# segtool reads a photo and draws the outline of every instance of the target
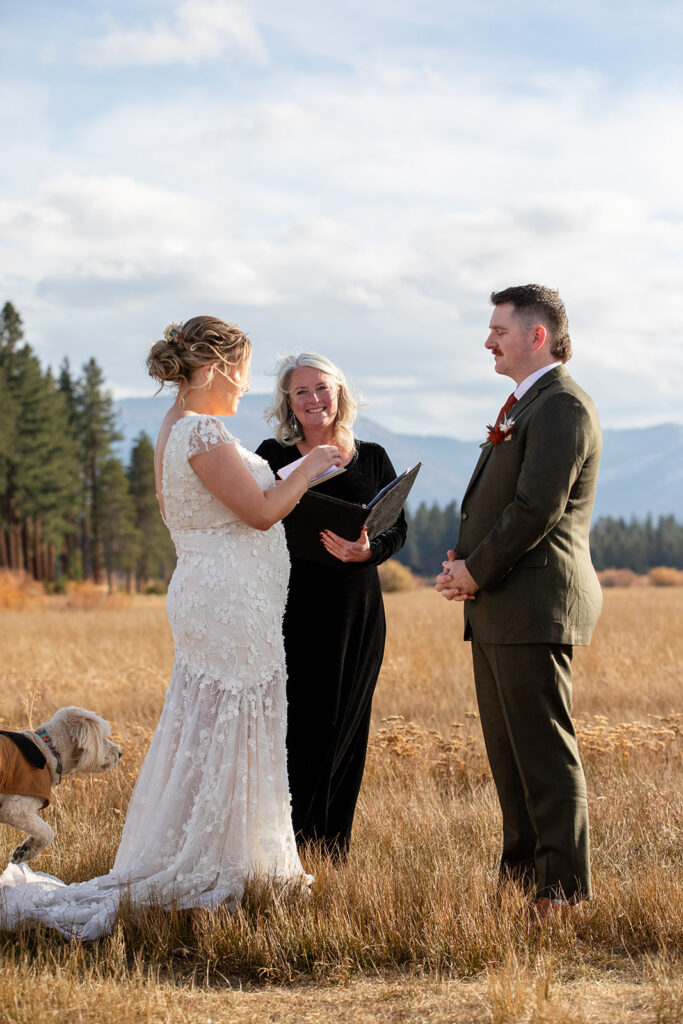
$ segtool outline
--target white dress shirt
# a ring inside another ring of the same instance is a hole
[[[558,361],[547,365],[527,376],[513,391],[518,402],[535,382],[552,369],[562,364]]]

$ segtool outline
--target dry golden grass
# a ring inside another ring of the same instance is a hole
[[[510,959],[502,970],[473,981],[412,976],[384,979],[354,979],[343,984],[315,983],[281,987],[249,987],[223,982],[220,988],[178,978],[159,979],[128,969],[117,977],[115,949],[112,963],[98,970],[77,950],[51,977],[50,988],[31,989],[31,976],[7,962],[0,978],[0,1021],[21,1024],[64,1024],[117,1024],[129,1020],[155,1022],[181,1021],[185,1024],[264,1024],[268,1022],[302,1024],[523,1024],[677,1024],[683,1011],[683,986],[654,962],[634,980],[615,977],[614,972],[601,981],[560,982],[552,956],[539,958],[539,968],[531,970]]]
[[[425,589],[386,596],[389,640],[375,706],[374,729],[351,855],[343,868],[312,862],[317,881],[310,901],[299,901],[254,884],[238,912],[123,913],[114,935],[83,948],[47,933],[0,936],[0,1021],[218,1020],[397,1021],[671,1022],[683,1019],[680,955],[683,944],[683,808],[681,798],[680,666],[683,662],[683,591],[652,587],[609,591],[594,645],[575,652],[575,703],[592,811],[595,900],[577,928],[557,925],[540,933],[527,927],[522,892],[495,888],[500,819],[476,720],[469,648],[462,640],[462,611]],[[66,779],[48,813],[58,838],[34,865],[71,881],[104,872],[111,866],[132,785],[157,719],[173,658],[163,599],[151,597],[122,608],[71,610],[51,601],[35,612],[5,611],[0,614],[4,728],[45,721],[58,706],[73,703],[91,707],[112,721],[126,755],[122,765],[103,778]],[[0,833],[0,860],[5,861],[18,837],[5,827]]]

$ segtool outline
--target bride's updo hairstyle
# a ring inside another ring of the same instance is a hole
[[[355,443],[352,426],[356,418],[358,405],[340,368],[322,355],[304,352],[297,355],[288,355],[281,360],[276,370],[277,377],[272,404],[265,412],[265,419],[272,427],[276,439],[282,443],[291,446],[304,441],[304,436],[300,423],[296,418],[289,402],[290,381],[293,371],[300,367],[310,367],[323,372],[333,379],[338,388],[338,410],[334,428],[335,441],[345,451],[353,450]]]
[[[182,324],[170,323],[164,332],[164,338],[153,345],[147,360],[148,372],[162,387],[167,384],[179,387],[198,387],[189,383],[196,369],[209,365],[211,372],[202,387],[209,385],[217,368],[232,380],[232,372],[243,369],[251,354],[251,341],[238,327],[211,316],[197,316]]]

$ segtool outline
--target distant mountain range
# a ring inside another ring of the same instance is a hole
[[[653,427],[604,431],[603,456],[594,516],[637,517],[668,515],[683,516],[683,425],[663,424]],[[410,496],[409,507],[415,509],[422,501],[443,506],[453,499],[460,501],[479,453],[478,442],[460,440],[443,436],[396,434],[364,416],[359,416],[355,428],[358,438],[379,443],[388,451],[397,473],[421,460],[422,468]],[[123,437],[119,453],[126,459],[135,438],[142,430],[154,440],[169,401],[168,396],[153,398],[131,398],[119,400],[115,404]],[[253,449],[270,433],[262,418],[269,397],[261,394],[250,394],[243,397],[237,418],[225,421],[244,446]]]

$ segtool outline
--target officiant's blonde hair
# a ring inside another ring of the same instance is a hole
[[[292,374],[295,369],[302,367],[314,368],[330,376],[338,386],[338,409],[334,427],[335,440],[343,450],[349,451],[354,448],[355,442],[352,427],[357,415],[358,403],[352,393],[341,369],[324,356],[310,351],[286,356],[279,363],[276,370],[277,377],[272,404],[265,412],[265,419],[272,427],[276,439],[286,445],[294,445],[304,440],[304,434],[299,422],[296,418],[289,402],[289,386]]]

